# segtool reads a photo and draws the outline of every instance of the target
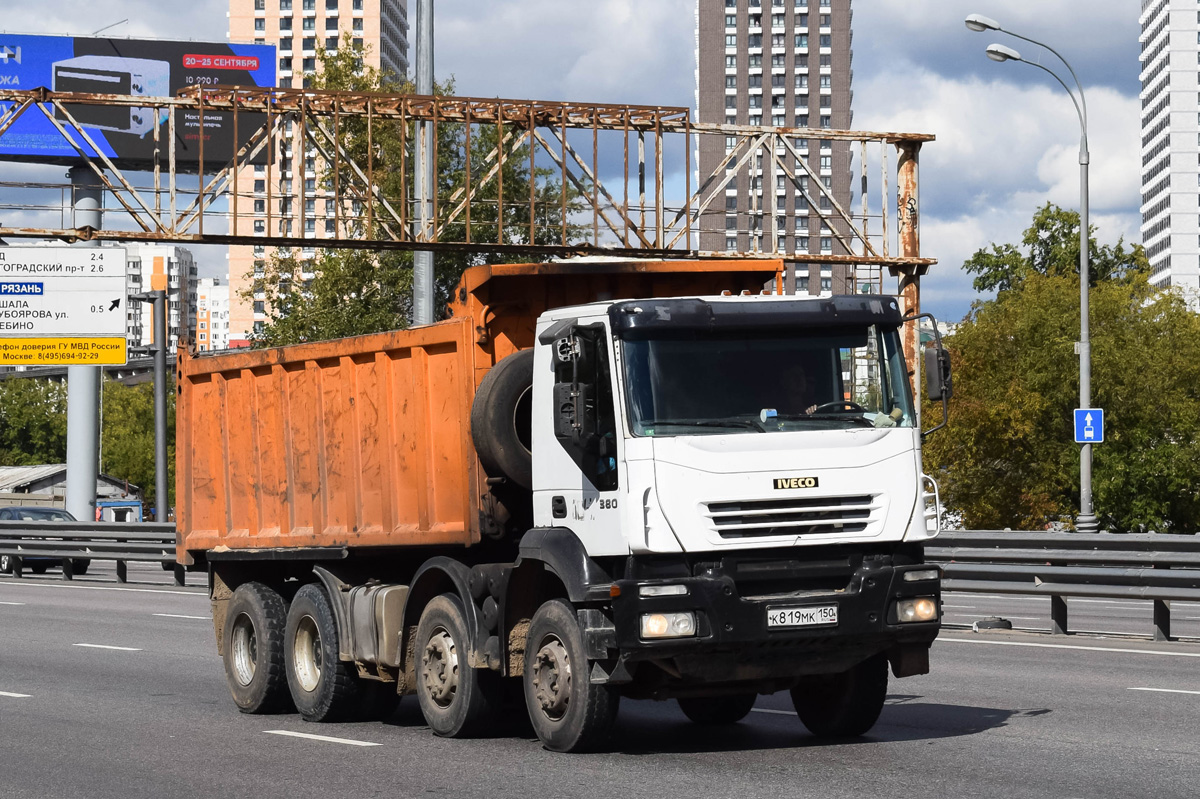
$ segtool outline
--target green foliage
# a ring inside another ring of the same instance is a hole
[[[66,462],[67,384],[42,379],[12,377],[0,382],[0,465],[40,465]],[[153,386],[149,383],[131,387],[106,379],[102,387],[100,472],[141,488],[148,507],[155,503],[154,425]],[[168,487],[174,494],[174,390],[168,386]]]
[[[1072,517],[1078,512],[1079,446],[1073,443],[1072,409],[1078,406],[1078,359],[1073,350],[1079,331],[1078,278],[1031,271],[991,301],[978,303],[947,343],[952,357],[955,390],[948,427],[930,438],[925,447],[926,465],[937,474],[948,509],[961,512],[964,527],[1033,529]],[[1093,495],[1097,514],[1106,528],[1117,531],[1194,532],[1200,524],[1200,319],[1177,294],[1156,290],[1138,270],[1101,282],[1090,291],[1094,407],[1106,408],[1106,442],[1094,446]],[[941,418],[931,406],[926,419]]]
[[[1005,291],[1017,288],[1031,275],[1067,276],[1079,274],[1080,237],[1080,214],[1047,203],[1035,213],[1030,227],[1024,231],[1022,242],[1025,252],[1011,244],[992,244],[990,249],[980,249],[964,263],[964,270],[977,276],[972,283],[977,292]],[[1136,243],[1127,249],[1123,237],[1114,245],[1097,246],[1094,236],[1095,226],[1089,226],[1089,283],[1093,286],[1105,281],[1125,279],[1135,274],[1148,272],[1148,263],[1142,246]]]
[[[115,478],[127,481],[141,488],[147,509],[154,507],[157,499],[155,481],[153,384],[148,382],[131,387],[106,378],[102,387],[101,448],[101,472]],[[172,384],[167,389],[167,452],[169,502],[173,502],[175,463],[175,392]]]
[[[291,252],[272,256],[245,299],[261,291],[270,320],[254,338],[256,346],[274,346],[405,328],[412,313],[412,252],[372,250],[319,250],[315,258],[304,263]],[[440,218],[460,201],[454,193],[465,189],[469,175],[476,194],[470,205],[471,236],[473,241],[495,241],[502,223],[505,244],[557,244],[564,236],[560,223],[564,191],[555,171],[540,166],[531,172],[528,146],[509,149],[498,176],[483,180],[493,163],[488,160],[502,134],[493,125],[473,125],[469,133],[463,124],[438,123],[436,189]],[[345,157],[337,165],[323,164],[322,186],[330,191],[355,184],[357,176],[348,162],[371,166],[370,177],[380,196],[358,201],[350,218],[340,220],[354,236],[365,238],[395,232],[388,209],[412,203],[415,124],[375,119],[369,131],[365,118],[341,119],[337,132]],[[320,55],[321,70],[312,78],[312,88],[358,92],[412,93],[415,87],[362,63],[363,52],[354,48],[347,35],[338,51]],[[445,308],[465,269],[477,264],[505,262],[511,258],[497,254],[441,253],[435,256],[434,308]],[[467,233],[464,216],[441,230],[440,239],[465,242]],[[580,210],[580,193],[570,186],[564,195],[569,214]],[[453,94],[453,81],[435,85],[435,95]],[[567,241],[577,239],[582,228],[568,224]],[[500,191],[505,198],[503,218],[498,220]],[[529,203],[531,183],[535,209],[531,225]],[[301,270],[302,262],[312,270],[307,280]]]
[[[10,378],[0,382],[0,465],[37,465],[66,462],[66,421],[67,391],[65,383],[17,378]]]

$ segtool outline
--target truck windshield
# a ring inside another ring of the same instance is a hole
[[[752,329],[683,330],[628,337],[621,342],[630,424],[634,435],[644,436],[750,433],[824,429],[913,427],[915,417],[897,330],[872,326],[859,328]]]

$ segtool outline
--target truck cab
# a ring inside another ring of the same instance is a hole
[[[875,296],[801,299],[779,296],[722,296],[621,301],[557,309],[539,318],[533,368],[532,458],[534,528],[573,537],[618,589],[612,600],[613,634],[620,654],[609,678],[636,683],[646,696],[684,696],[700,690],[715,694],[752,683],[761,691],[791,686],[799,674],[844,671],[880,655],[887,658],[898,676],[927,671],[927,649],[938,629],[938,573],[923,564],[921,545],[937,532],[936,502],[920,464],[920,435],[899,333],[903,320],[895,298]],[[648,661],[654,678],[638,677],[638,665]],[[754,659],[745,657],[746,647],[763,649]],[[821,656],[796,657],[805,648]]]

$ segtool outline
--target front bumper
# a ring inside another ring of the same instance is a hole
[[[616,581],[621,593],[612,602],[616,643],[622,665],[632,674],[640,662],[653,661],[677,683],[711,683],[774,680],[843,671],[874,655],[888,652],[898,673],[919,673],[923,668],[897,667],[898,658],[924,657],[940,628],[940,579],[904,581],[904,572],[931,568],[922,564],[897,565],[890,556],[864,557],[853,568],[843,587],[831,587],[827,578],[820,587],[805,588],[803,578],[794,586],[771,585],[772,593],[760,593],[765,585],[739,579],[738,563],[717,562],[692,570],[692,576],[652,580],[634,579]],[[644,613],[695,612],[697,635],[685,638],[642,639],[640,621]],[[768,610],[837,605],[837,624],[773,629],[767,625]],[[931,597],[939,609],[938,621],[898,623],[895,603],[902,598]],[[687,595],[639,597],[639,587],[650,584],[685,585]]]

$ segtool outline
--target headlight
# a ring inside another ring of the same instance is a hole
[[[940,574],[939,569],[933,568],[931,569],[926,569],[907,571],[903,573],[903,580],[910,582],[930,580],[935,580],[939,578]]]
[[[642,639],[687,637],[696,635],[696,620],[694,612],[677,612],[673,613],[660,613],[642,614],[641,619],[641,635]]]
[[[916,598],[897,601],[897,617],[899,622],[923,622],[936,620],[938,616],[937,604],[933,598]]]
[[[639,587],[639,597],[673,596],[688,595],[688,589],[686,585],[673,584],[671,585],[643,585]]]

